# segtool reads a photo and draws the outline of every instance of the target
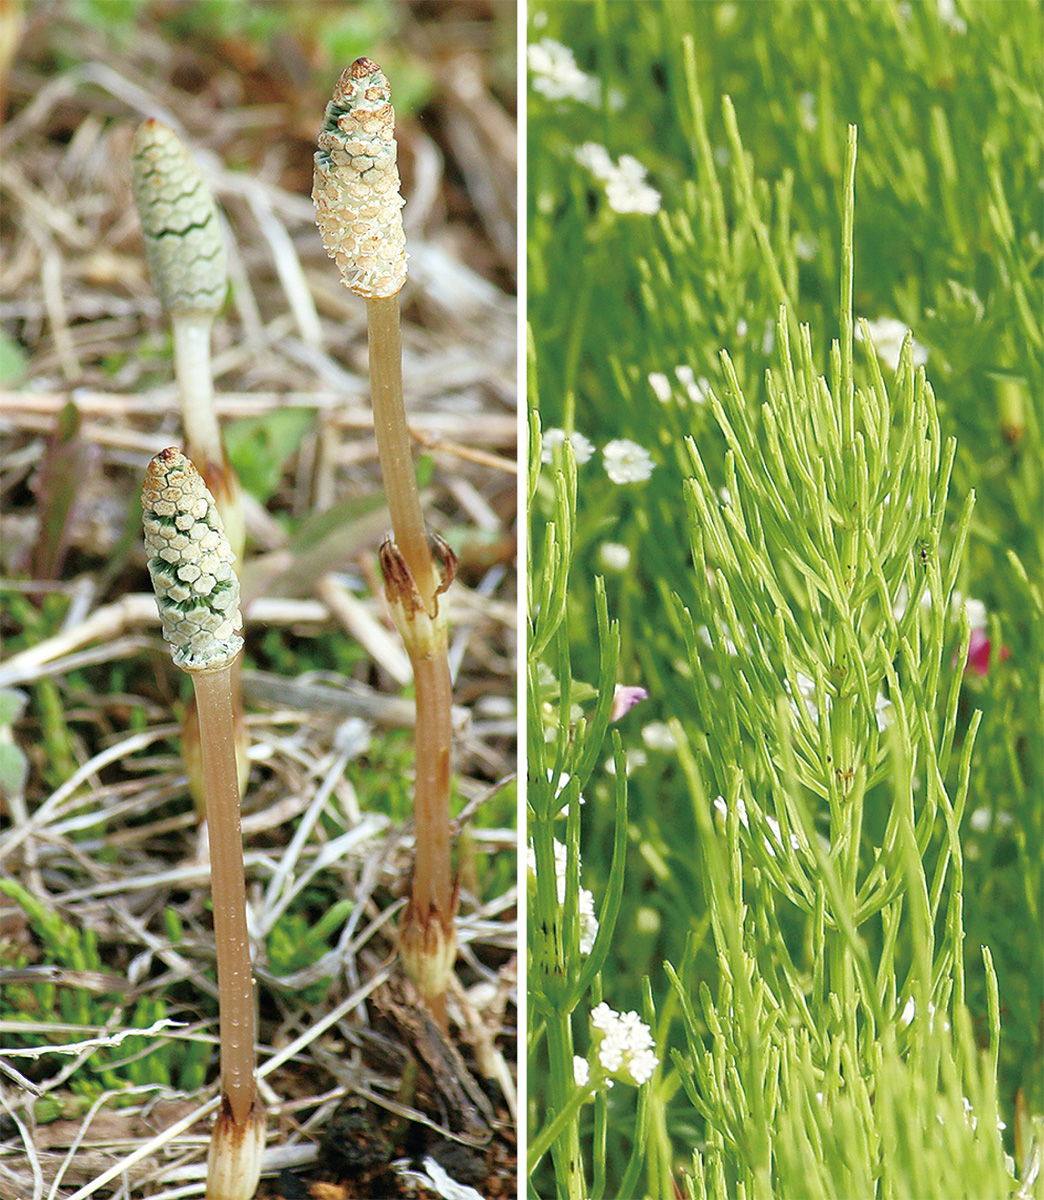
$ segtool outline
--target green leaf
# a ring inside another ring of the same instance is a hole
[[[301,408],[277,409],[263,416],[235,421],[225,429],[226,449],[243,486],[262,503],[266,502],[276,490],[287,462],[298,450],[305,433],[315,422],[316,410]]]

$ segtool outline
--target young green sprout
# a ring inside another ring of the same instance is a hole
[[[448,549],[439,549],[440,563],[434,561],[420,505],[402,396],[400,319],[398,296],[407,274],[393,113],[388,82],[378,65],[362,57],[343,72],[327,108],[315,158],[313,197],[324,245],[339,267],[344,285],[366,300],[369,338],[369,362],[375,433],[394,537],[380,549],[386,596],[413,666],[416,692],[416,855],[411,896],[400,923],[399,940],[403,963],[439,1023],[445,1028],[445,994],[456,953],[455,918],[457,895],[451,880],[449,836],[450,726],[451,683],[447,656],[447,625],[438,597],[451,581],[455,563]]]
[[[143,518],[149,570],[157,599],[163,634],[177,666],[191,674],[198,708],[210,857],[220,1014],[221,1105],[208,1156],[207,1200],[249,1200],[256,1190],[265,1135],[264,1110],[256,1093],[254,992],[246,924],[246,906],[232,694],[233,669],[243,647],[238,583],[233,556],[213,499],[192,463],[178,449],[160,451],[149,464],[142,493]]]
[[[186,450],[215,499],[236,563],[243,563],[245,525],[239,480],[227,457],[214,409],[211,358],[211,330],[227,291],[227,256],[216,204],[197,165],[173,129],[152,118],[137,128],[133,144],[132,189],[142,226],[146,255],[153,282],[163,307],[170,317],[174,344],[175,372],[180,395]],[[182,733],[182,748],[194,800],[201,814],[204,806],[199,732],[195,706],[190,706]],[[245,790],[248,772],[247,741],[238,677],[232,677],[240,794]]]

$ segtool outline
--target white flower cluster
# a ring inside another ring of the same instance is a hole
[[[638,1016],[636,1012],[617,1013],[603,1002],[594,1009],[591,1015],[593,1050],[601,1067],[607,1075],[638,1086],[650,1079],[659,1062],[650,1029]]]
[[[621,573],[627,570],[631,562],[631,551],[627,546],[620,543],[606,541],[600,545],[599,552],[599,562],[604,569],[617,573]]]
[[[690,402],[696,404],[705,404],[711,395],[711,384],[703,375],[697,378],[692,367],[682,363],[674,369],[674,373],[677,380],[683,387]],[[662,372],[651,372],[648,376],[648,381],[657,399],[662,403],[668,403],[673,397],[673,388],[669,376]]]
[[[582,434],[575,431],[567,436],[564,430],[557,428],[550,428],[542,431],[541,454],[541,461],[548,466],[553,462],[553,452],[555,447],[563,444],[568,440],[572,447],[575,460],[578,465],[582,465],[589,461],[594,453],[594,445]]]
[[[598,921],[595,915],[593,895],[589,889],[580,888],[578,898],[579,938],[579,949],[581,954],[586,955],[591,952],[599,927]],[[564,905],[565,898],[568,851],[564,844],[555,839],[553,843],[554,848],[555,870],[558,902]],[[536,862],[534,849],[531,843],[527,849],[527,866],[530,873],[536,878]]]
[[[784,680],[784,688],[792,697],[789,703],[792,713],[799,717],[803,707],[812,722],[819,722],[819,711],[815,699],[816,692],[814,680],[802,673],[797,671],[797,699],[793,698],[793,694],[788,680]],[[883,732],[890,719],[889,712],[892,707],[892,701],[879,690],[875,697],[874,711],[876,724],[879,732]],[[831,698],[828,694],[825,699],[829,710]]]
[[[962,609],[967,618],[971,630],[985,630],[988,623],[986,604],[982,601],[971,597],[963,597],[959,591],[954,590],[951,595],[951,615],[955,621],[959,620]]]
[[[764,818],[771,834],[764,837],[764,843],[770,857],[776,857],[776,846],[782,846],[782,830],[779,822],[771,814],[765,813]],[[737,813],[741,825],[749,832],[749,819],[744,801],[741,796],[737,801]],[[727,818],[728,808],[727,803],[723,797],[719,795],[714,800],[714,808],[723,818]],[[795,850],[801,849],[802,844],[801,840],[796,833],[790,832],[789,839],[791,848]]]
[[[603,448],[603,456],[605,469],[609,478],[613,483],[620,484],[645,481],[649,479],[655,466],[649,451],[635,442],[628,439],[613,439]]]
[[[596,78],[587,74],[578,67],[572,49],[548,37],[527,46],[527,62],[533,77],[532,84],[533,90],[551,100],[575,100],[596,107],[600,101],[600,85]]]
[[[906,999],[903,1010],[898,1017],[898,1025],[900,1029],[905,1029],[912,1024],[917,1015],[917,1007],[915,999],[911,996]],[[937,1011],[935,1003],[928,1001],[928,1013],[929,1027],[934,1027]],[[942,1028],[947,1032],[951,1030],[950,1022],[944,1017],[942,1021]]]
[[[616,164],[606,149],[598,143],[588,142],[580,146],[575,152],[576,161],[586,167],[604,185],[608,202],[613,210],[621,214],[632,214],[655,215],[661,207],[661,194],[644,181],[648,171],[633,155],[623,154]]]
[[[907,326],[897,319],[885,317],[868,323],[871,340],[878,357],[894,372],[898,369],[901,351],[905,338],[910,332]],[[914,339],[912,345],[913,364],[915,368],[926,364],[928,360],[928,351]],[[855,331],[856,340],[862,341],[861,327],[857,325]]]
[[[649,451],[631,439],[613,439],[603,447],[603,463],[609,479],[616,484],[643,482],[649,479],[656,465]],[[543,431],[541,457],[542,463],[549,464],[553,461],[553,448],[563,443],[568,439],[563,429],[551,428]],[[574,456],[578,466],[590,461],[596,447],[582,434],[575,431],[568,438],[573,448]]]

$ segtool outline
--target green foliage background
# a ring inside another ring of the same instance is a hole
[[[542,425],[572,427],[600,446],[613,437],[634,438],[659,462],[648,483],[617,488],[593,462],[581,467],[569,614],[574,676],[590,681],[598,676],[593,585],[604,540],[629,546],[629,571],[606,579],[610,614],[621,623],[621,679],[648,687],[652,698],[622,723],[625,745],[636,745],[641,724],[677,716],[685,727],[693,700],[668,596],[694,594],[681,482],[690,472],[681,437],[693,435],[717,487],[725,445],[707,406],[658,405],[647,376],[686,364],[722,391],[719,350],[727,348],[752,413],[762,402],[779,295],[754,232],[737,218],[734,146],[728,135],[720,97],[730,96],[755,183],[753,196],[794,315],[809,326],[820,371],[839,325],[841,175],[848,124],[858,125],[855,244],[855,315],[899,318],[926,349],[943,435],[958,438],[949,502],[954,520],[972,489],[978,498],[957,588],[986,603],[995,655],[986,678],[965,677],[957,738],[981,708],[967,809],[986,813],[962,826],[968,1003],[984,1040],[987,1002],[979,946],[991,948],[1001,996],[1000,1094],[1011,1136],[1016,1093],[1022,1089],[1030,1112],[1041,1113],[1043,963],[1041,939],[1044,650],[1042,638],[1042,311],[1041,163],[1044,144],[1044,63],[1041,6],[1031,2],[958,4],[952,14],[935,3],[663,3],[531,4],[529,41],[551,38],[571,48],[581,69],[605,82],[602,107],[530,94],[528,280]],[[681,962],[686,933],[702,920],[693,817],[675,758],[652,752],[630,780],[630,841],[624,901],[604,979],[615,1008],[642,1008],[641,976],[663,994],[662,961]],[[639,159],[664,201],[658,217],[613,215],[574,150],[588,140]],[[712,203],[687,99],[680,41],[688,33],[696,41],[698,89],[718,170],[731,254],[726,262],[705,232]],[[584,884],[599,894],[607,873],[613,807],[607,782],[589,789],[584,816]],[[708,939],[695,973],[712,979],[716,971]],[[681,1146],[694,1130],[675,1125],[671,1133]],[[540,545],[542,515],[537,505],[533,544]]]

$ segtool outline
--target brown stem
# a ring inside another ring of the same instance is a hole
[[[397,295],[367,299],[370,378],[375,431],[383,479],[391,517],[394,540],[413,577],[427,611],[432,614],[438,582],[429,546],[418,492],[402,394],[401,343],[399,300]]]
[[[449,842],[450,808],[449,802],[452,688],[445,643],[431,655],[413,659],[417,721],[415,739],[416,781],[415,794],[416,856],[413,884],[414,903],[425,916],[432,904],[444,920],[451,915],[450,847]]]
[[[220,1014],[220,1060],[222,1088],[236,1126],[245,1124],[255,1096],[255,1018],[253,984],[246,923],[246,899],[232,697],[233,664],[215,670],[191,672],[198,706],[209,842]]]

